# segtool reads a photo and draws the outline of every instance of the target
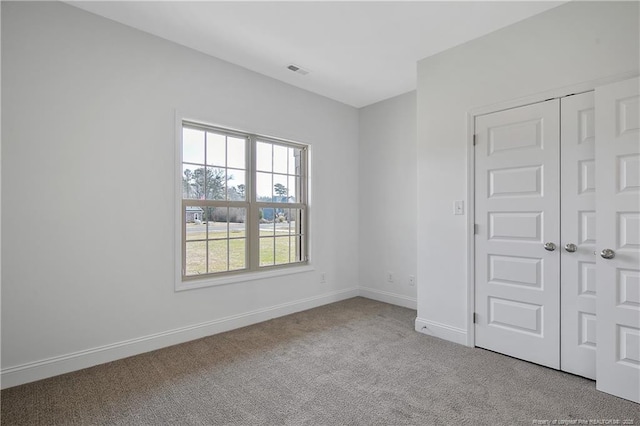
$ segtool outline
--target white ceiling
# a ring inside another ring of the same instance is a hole
[[[256,2],[104,1],[82,1],[69,4],[205,53],[290,84],[356,107],[361,107],[416,89],[416,61],[555,7],[565,1],[503,1],[493,2],[478,1],[352,2],[343,1],[331,2],[282,2],[260,1]],[[311,71],[308,75],[302,76],[286,69],[291,62]]]

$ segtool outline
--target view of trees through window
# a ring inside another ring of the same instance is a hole
[[[305,205],[300,202],[303,198],[303,175],[306,150],[301,146],[197,126],[185,124],[183,128],[182,147],[183,259],[183,276],[187,277],[289,264],[304,261],[304,248],[306,235],[304,231]]]

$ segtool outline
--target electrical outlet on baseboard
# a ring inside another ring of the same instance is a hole
[[[416,276],[410,275],[409,274],[408,281],[409,286],[415,286],[416,282],[415,277]]]
[[[321,272],[320,275],[320,283],[326,283],[326,274],[325,272]]]
[[[393,272],[389,271],[387,273],[387,280],[389,283],[393,283],[394,281],[394,276]]]

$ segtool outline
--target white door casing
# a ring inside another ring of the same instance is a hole
[[[595,126],[594,92],[580,94],[561,98],[561,252],[561,309],[561,370],[589,378],[596,379],[596,259],[594,255],[596,241]],[[575,247],[565,247],[572,243]]]
[[[597,389],[640,403],[640,78],[628,80],[596,88],[595,95],[596,119],[596,168],[597,253],[597,330],[598,340],[596,362]],[[603,249],[611,249],[616,253],[613,259],[605,259],[600,255]]]
[[[539,103],[476,117],[475,176],[475,214],[478,233],[475,237],[475,305],[476,319],[475,334],[477,346],[557,369],[560,365],[559,259],[560,247],[551,252],[544,249],[545,242],[559,244],[559,132],[559,99]]]

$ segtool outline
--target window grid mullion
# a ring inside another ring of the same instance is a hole
[[[273,211],[273,238],[272,236],[273,242],[273,265],[277,264],[276,263],[276,212],[276,208],[274,208]],[[272,200],[273,198],[273,178],[272,180]],[[273,153],[273,148],[272,151]],[[272,168],[273,170],[273,165]]]
[[[181,210],[181,214],[182,240],[182,247],[183,245],[182,252],[182,277],[186,276],[186,213],[185,208],[183,202]],[[182,165],[181,168],[182,170]]]
[[[224,163],[225,171],[224,194],[224,199],[228,201],[229,200],[228,193],[228,181],[229,177],[228,162],[228,137],[229,136],[225,135],[225,159]],[[227,217],[227,222],[228,220],[228,215]]]
[[[301,171],[300,175],[301,187],[301,200],[306,206],[308,203],[308,191],[309,193],[308,182],[309,177],[308,174],[309,151],[307,147],[304,147],[302,151],[304,154],[301,159]],[[309,213],[307,208],[306,208],[300,212],[301,217],[300,224],[298,227],[297,232],[302,235],[304,232],[304,238],[301,238],[300,244],[301,250],[300,258],[304,261],[308,260],[308,218]],[[302,223],[304,220],[304,226]],[[304,218],[301,216],[304,215]]]
[[[249,197],[251,208],[251,219],[249,225],[251,228],[250,236],[251,236],[250,248],[248,253],[250,261],[249,270],[258,270],[259,266],[260,254],[259,248],[260,244],[259,208],[257,202],[257,142],[255,136],[249,136],[249,149],[250,153],[249,157],[250,165],[250,176],[251,184]]]
[[[226,240],[227,252],[226,250],[227,258],[227,265],[226,270],[229,271],[230,269],[230,242],[229,238],[230,234],[230,218],[229,220],[230,212],[230,208],[227,208],[227,221],[226,225],[227,229],[226,236],[227,236]]]
[[[207,177],[207,156],[208,136],[208,132],[204,131],[204,159],[203,163],[204,173],[204,198],[207,199],[208,180]],[[209,264],[209,232],[208,209],[206,208],[204,209],[207,221],[206,232],[206,236],[207,240],[205,244],[206,274],[210,273]]]
[[[244,166],[245,170],[245,188],[244,195],[247,205],[245,221],[245,245],[244,264],[246,270],[252,270],[252,264],[251,264],[253,256],[251,252],[252,248],[252,242],[254,239],[252,228],[252,223],[254,219],[253,206],[251,195],[253,186],[252,179],[253,170],[251,162],[253,156],[251,146],[252,145],[250,136],[244,135],[245,145],[245,162]]]

